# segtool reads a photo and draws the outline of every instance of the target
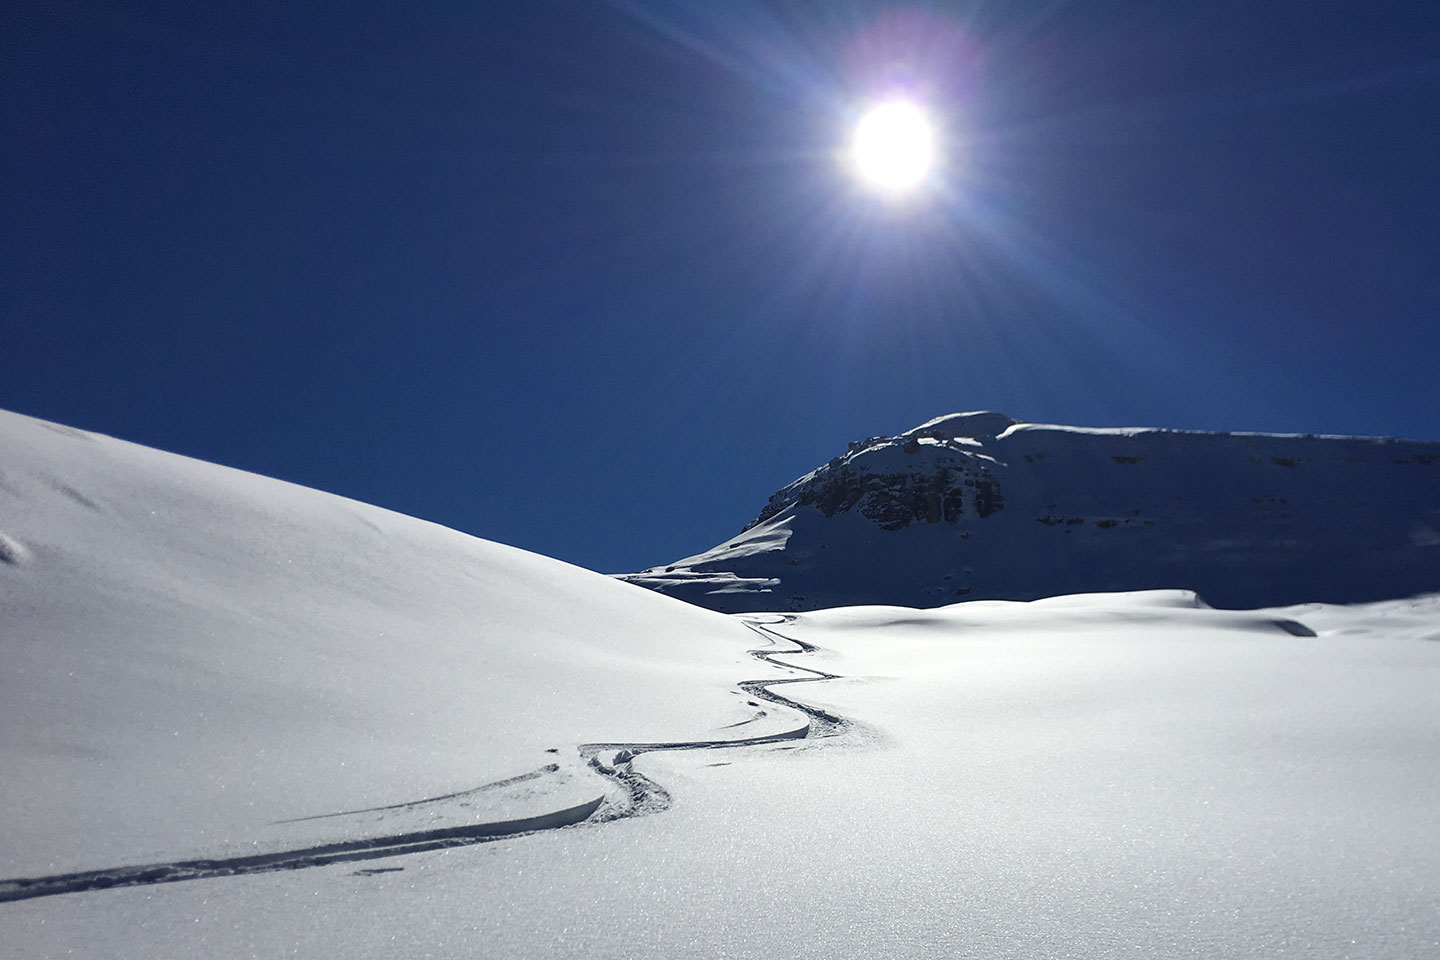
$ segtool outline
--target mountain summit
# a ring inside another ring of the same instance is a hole
[[[852,442],[846,452],[779,490],[739,535],[703,553],[621,578],[719,611],[804,610],[855,603],[934,607],[964,598],[1024,600],[1071,593],[1175,587],[1194,589],[1216,606],[1255,607],[1310,601],[1359,602],[1440,590],[1440,444],[1383,438],[1200,432],[1145,428],[1086,428],[1018,422],[1000,413],[981,411],[939,417],[898,435]]]

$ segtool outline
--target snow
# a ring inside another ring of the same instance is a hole
[[[1440,597],[1369,607],[1238,612],[1209,610],[1182,592],[1082,597],[1022,604],[970,602],[937,610],[853,609],[767,619],[775,632],[824,645],[813,656],[788,658],[846,676],[790,691],[848,717],[851,727],[832,739],[641,756],[635,765],[671,792],[675,805],[655,815],[375,863],[368,874],[352,865],[87,893],[8,904],[18,956],[206,956],[815,957],[1137,958],[1293,955],[1420,960],[1440,949],[1440,837],[1432,807],[1440,776],[1440,643]],[[1304,614],[1316,637],[1276,625]]]
[[[0,877],[30,876],[315,842],[354,832],[352,824],[316,819],[302,829],[280,821],[422,800],[561,765],[518,798],[492,789],[469,799],[468,820],[532,815],[602,795],[605,782],[585,772],[574,747],[582,742],[695,738],[748,715],[732,682],[750,666],[754,635],[738,623],[578,568],[316,491],[9,414],[0,414],[0,525],[11,560],[0,564],[0,757],[0,802],[8,821],[0,840]]]
[[[912,435],[951,438],[995,438],[1015,426],[1016,422],[1004,414],[991,411],[973,411],[946,415],[931,420],[908,432]]]
[[[1361,605],[1217,611],[1186,589],[959,603],[927,610],[886,605],[727,618],[560,563],[328,495],[11,415],[0,415],[0,525],[7,559],[0,566],[0,795],[8,819],[0,850],[0,922],[6,958],[305,957],[1070,957],[1078,960],[1301,956],[1425,960],[1440,954],[1440,825],[1434,816],[1440,767],[1440,594]],[[4,900],[18,877],[300,849],[562,811],[604,798],[585,822],[448,848],[264,871]],[[765,702],[757,678],[823,716]],[[675,750],[643,748],[681,740],[724,741]]]

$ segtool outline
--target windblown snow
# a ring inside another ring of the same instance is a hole
[[[1090,960],[1283,956],[1424,960],[1440,955],[1440,696],[1440,594],[1374,603],[1216,610],[1185,589],[957,603],[931,609],[880,605],[727,617],[557,562],[340,498],[14,415],[0,414],[0,798],[0,953],[13,958],[204,956],[603,958],[1074,958]]]

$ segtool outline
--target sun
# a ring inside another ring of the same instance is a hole
[[[897,196],[909,193],[922,184],[936,161],[936,138],[935,127],[920,104],[910,100],[892,99],[874,105],[863,112],[855,126],[850,148],[850,163],[855,174],[867,185],[887,195]]]

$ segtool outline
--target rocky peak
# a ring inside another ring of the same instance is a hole
[[[860,603],[930,606],[962,598],[1023,599],[1066,593],[1184,586],[1223,606],[1267,606],[1314,600],[1356,602],[1440,589],[1440,444],[1395,439],[1212,433],[1129,427],[1075,427],[1018,422],[994,411],[945,415],[893,436],[868,438],[780,490],[744,532],[702,553],[626,579],[726,612],[815,608]]]
[[[1003,508],[1004,499],[991,469],[992,459],[980,453],[984,440],[992,440],[1017,422],[1003,414],[982,411],[944,415],[898,435],[851,442],[847,452],[777,492],[746,530],[770,519],[790,507],[814,506],[825,517],[854,510],[884,530],[899,530],[914,522],[956,524],[967,512],[983,517]]]

